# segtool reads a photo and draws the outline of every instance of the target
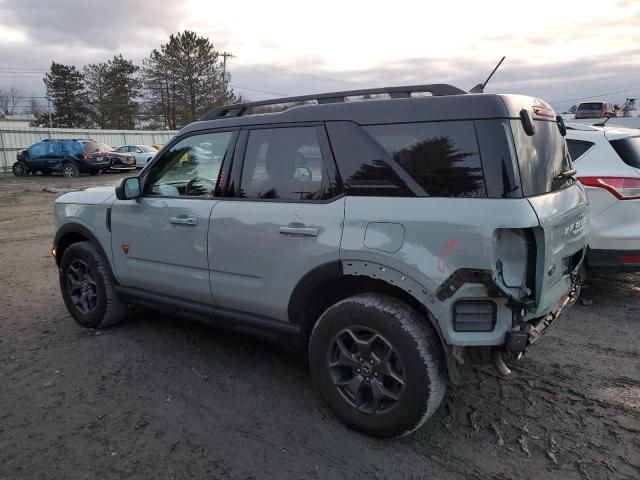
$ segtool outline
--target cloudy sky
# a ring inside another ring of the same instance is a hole
[[[0,0],[0,87],[20,86],[31,95],[43,95],[42,76],[53,60],[78,66],[108,59],[118,52],[139,62],[168,39],[168,35],[187,28],[209,37],[218,50],[231,52],[235,56],[228,64],[235,90],[251,99],[388,85],[450,82],[467,90],[484,79],[502,55],[508,57],[486,90],[491,92],[527,94],[547,99],[560,111],[584,99],[604,98],[618,104],[640,95],[640,0],[541,0],[510,2],[497,0],[436,2],[396,0],[392,1],[262,1],[176,0],[169,2],[154,0]]]

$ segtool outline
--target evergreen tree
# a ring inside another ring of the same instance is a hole
[[[186,31],[170,36],[168,43],[161,45],[160,49],[154,49],[148,58],[144,60],[144,84],[147,95],[147,109],[149,114],[161,119],[160,123],[166,128],[175,129],[196,120],[211,108],[239,100],[229,87],[228,79],[223,78],[222,66],[218,52],[208,38],[199,36],[195,32]]]
[[[136,75],[139,69],[131,60],[124,59],[122,55],[117,55],[107,62],[87,65],[84,69],[85,79],[90,105],[92,121],[101,128],[110,129],[132,129],[136,127],[136,119],[139,109],[137,99],[140,93],[141,81]]]
[[[82,74],[73,66],[52,62],[50,72],[45,75],[44,81],[49,99],[52,106],[51,118],[53,127],[82,128],[91,126],[90,114]],[[49,113],[42,113],[31,124],[35,126],[49,126]]]

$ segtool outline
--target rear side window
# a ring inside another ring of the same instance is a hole
[[[294,201],[329,200],[338,194],[334,177],[332,181],[326,164],[333,161],[323,154],[316,127],[289,127],[285,128],[255,129],[249,132],[244,159],[241,181],[241,196],[251,199]]]
[[[610,141],[610,143],[616,152],[626,164],[632,167],[640,169],[640,136],[632,137]]]
[[[84,147],[84,152],[88,155],[92,154],[92,153],[100,151],[100,149],[98,143],[94,141],[84,141],[82,143]]]
[[[574,162],[578,160],[583,155],[595,144],[587,141],[573,140],[566,139],[567,145],[571,158]]]
[[[397,197],[416,196],[417,192],[408,185],[412,183],[411,177],[392,161],[387,152],[357,125],[350,122],[328,122],[327,126],[333,151],[335,155],[341,177],[347,194],[354,196],[393,196]]]
[[[82,144],[77,141],[65,141],[63,145],[64,145],[64,150],[67,154],[75,156],[80,156],[84,150]]]
[[[442,122],[378,125],[363,127],[409,175],[424,191],[427,196],[476,198],[487,197],[482,166],[473,121],[457,121],[455,122]]]

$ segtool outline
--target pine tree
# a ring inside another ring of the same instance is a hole
[[[101,128],[110,129],[132,129],[136,127],[136,119],[139,109],[137,99],[140,93],[141,81],[136,75],[139,69],[131,60],[124,59],[122,55],[117,55],[107,62],[89,65],[84,68],[85,80],[91,111],[92,121]]]
[[[73,66],[52,62],[50,72],[45,75],[44,81],[49,99],[52,106],[51,118],[53,127],[82,128],[91,126],[90,114],[82,74]],[[48,113],[42,113],[31,124],[35,126],[49,126],[49,118]]]
[[[214,107],[238,100],[229,86],[228,79],[222,78],[222,67],[219,54],[208,38],[199,36],[195,32],[185,31],[171,36],[168,43],[161,45],[160,49],[154,49],[144,63],[143,73],[149,113],[161,118],[162,125],[173,130],[196,120],[207,111]]]

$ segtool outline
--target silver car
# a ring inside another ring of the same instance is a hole
[[[418,429],[439,407],[448,382],[463,384],[462,365],[471,358],[490,359],[500,376],[510,373],[506,362],[521,357],[578,297],[577,275],[587,247],[587,203],[566,150],[564,124],[547,103],[527,96],[471,94],[452,86],[439,84],[331,93],[223,106],[181,130],[139,176],[124,179],[116,188],[99,188],[65,194],[56,201],[54,249],[63,299],[72,317],[83,327],[102,328],[120,321],[133,303],[175,314],[207,319],[219,327],[251,332],[303,349],[308,357],[311,376],[323,400],[339,419],[360,432],[386,437],[405,435]],[[280,113],[251,115],[252,108],[270,103],[299,104]],[[345,101],[348,97],[384,94],[390,99]],[[430,92],[432,96],[412,97],[416,92]]]
[[[119,153],[129,153],[135,156],[135,164],[136,168],[143,168],[155,155],[158,151],[154,147],[147,145],[123,145],[113,150]]]

